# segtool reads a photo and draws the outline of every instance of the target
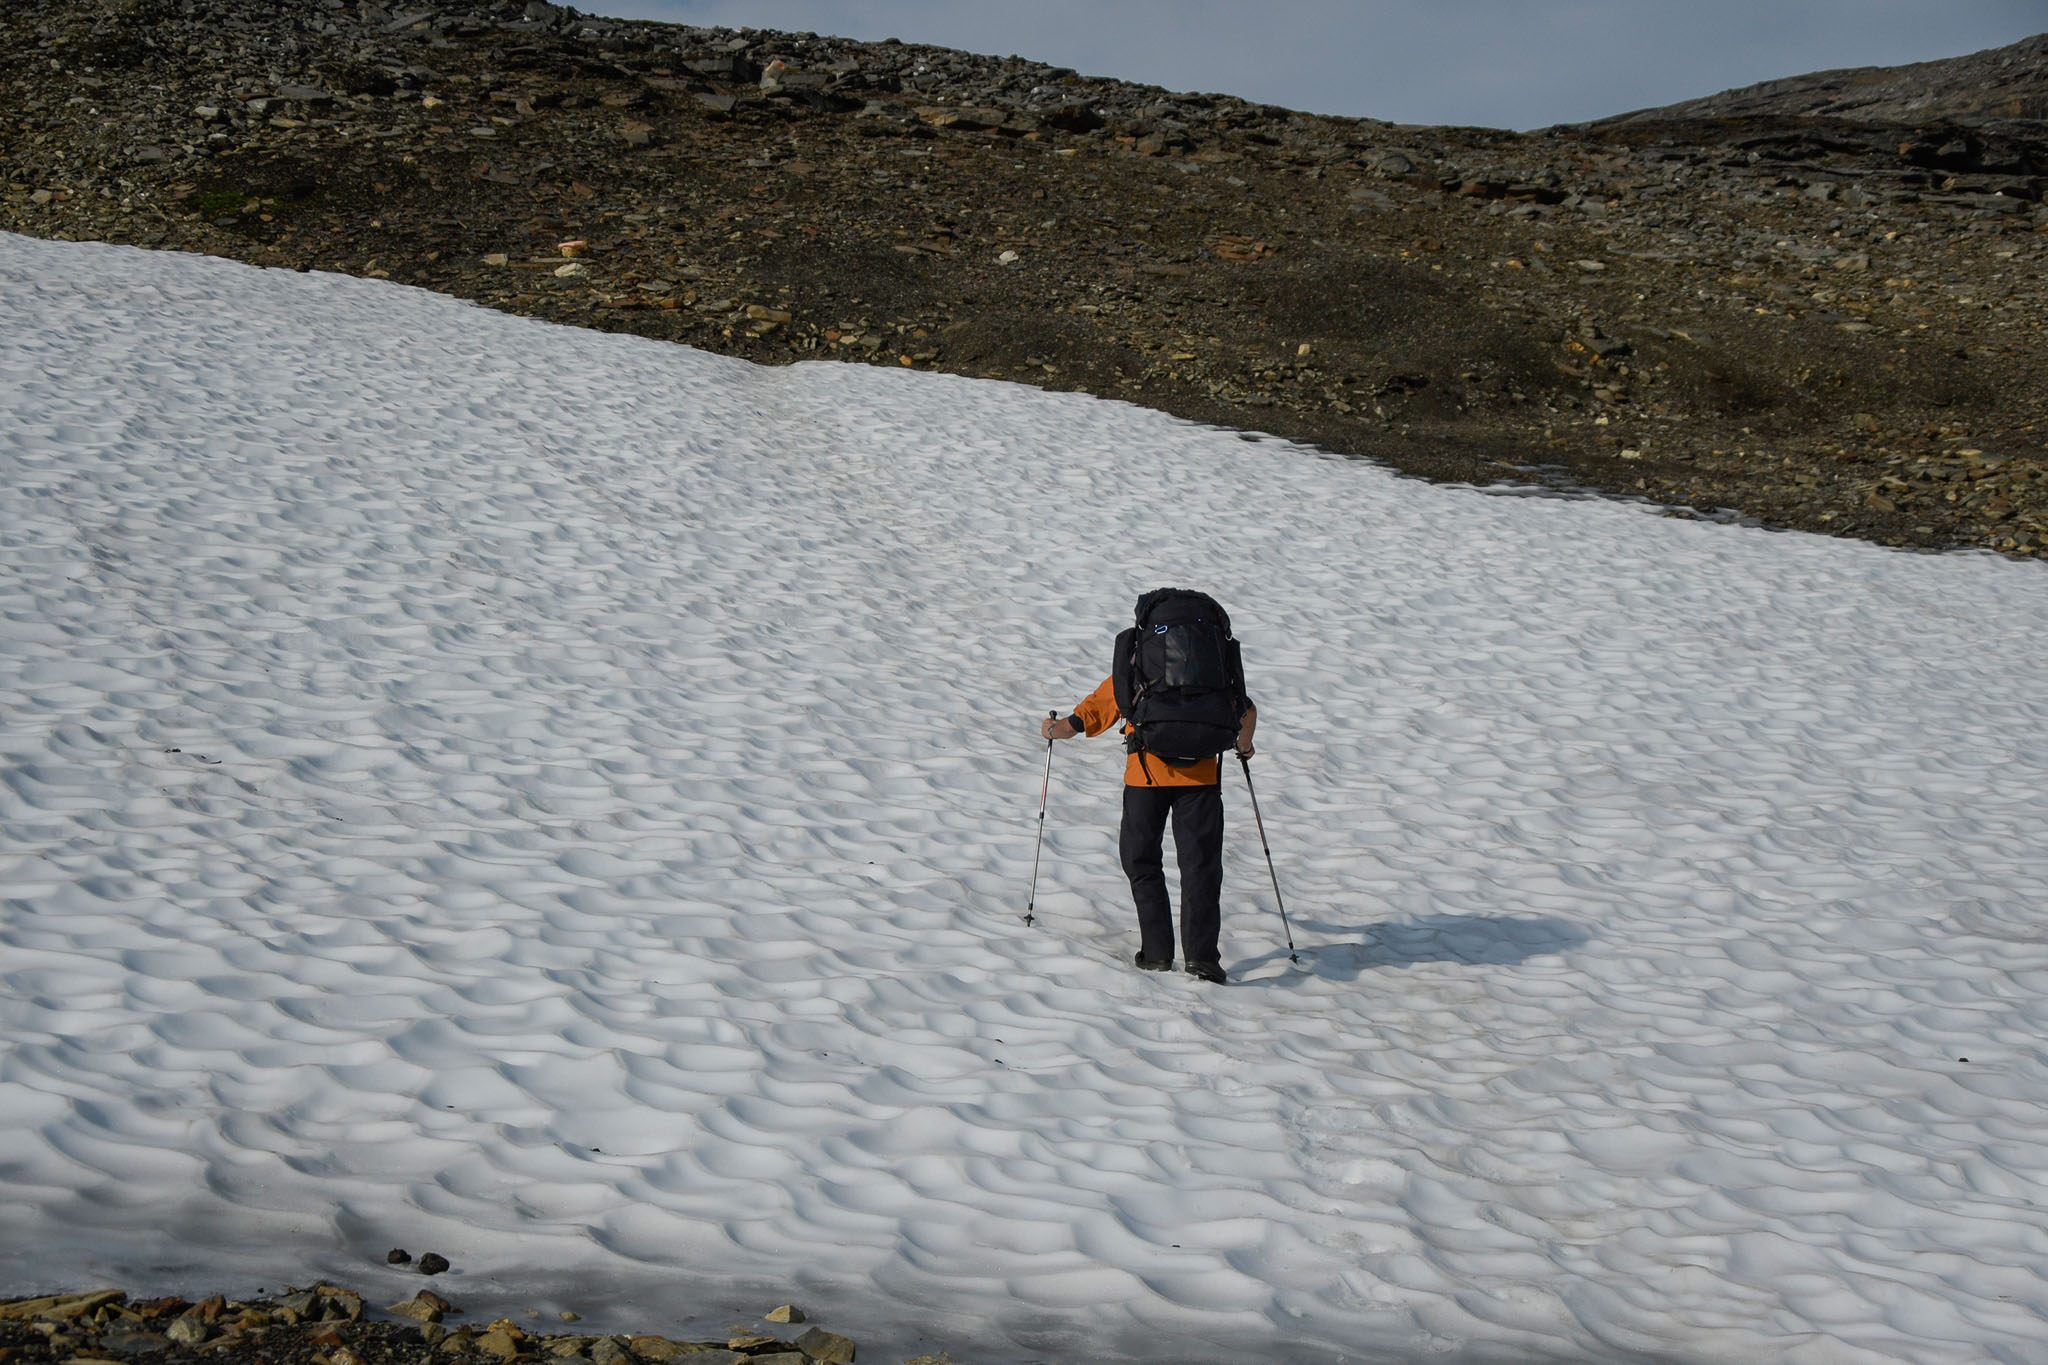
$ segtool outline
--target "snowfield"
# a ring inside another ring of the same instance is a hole
[[[945,1347],[966,1361],[2048,1362],[2048,567],[1698,524],[1615,504],[1480,495],[1087,397],[847,364],[764,369],[678,347],[539,324],[395,285],[141,251],[0,237],[0,1288],[270,1289],[327,1276],[398,1300],[421,1281],[382,1262],[392,1245],[451,1257],[438,1287],[474,1318],[575,1308],[589,1326],[712,1336],[792,1297],[878,1362]],[[1233,612],[1262,714],[1254,773],[1302,964],[1289,963],[1241,776],[1229,765],[1224,988],[1130,968],[1137,935],[1114,852],[1122,754],[1112,738],[1057,749],[1035,928],[1023,926],[1045,750],[1035,723],[1097,684],[1137,592],[1169,583],[1208,588]]]

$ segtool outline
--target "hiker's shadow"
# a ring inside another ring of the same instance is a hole
[[[1589,942],[1587,933],[1566,921],[1537,916],[1439,914],[1356,926],[1297,921],[1300,969],[1323,979],[1355,980],[1369,971],[1399,969],[1427,963],[1451,963],[1478,966],[1516,965],[1536,957],[1560,954]],[[1275,960],[1291,968],[1284,950],[1243,961],[1233,973],[1249,974]]]

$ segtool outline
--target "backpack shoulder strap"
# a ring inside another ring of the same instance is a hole
[[[1133,626],[1122,631],[1117,635],[1114,647],[1111,677],[1114,698],[1121,717],[1128,722],[1135,701],[1136,683],[1134,672],[1137,627]]]

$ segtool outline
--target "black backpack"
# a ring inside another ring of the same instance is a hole
[[[1233,747],[1247,703],[1238,642],[1233,638],[1227,613],[1208,595],[1191,590],[1166,588],[1144,594],[1137,602],[1134,626],[1117,635],[1112,680],[1117,706],[1132,728],[1127,747],[1180,766],[1212,758]]]

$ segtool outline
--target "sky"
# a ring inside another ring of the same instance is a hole
[[[890,37],[996,55],[1021,55],[1083,72],[1187,90],[1226,93],[1306,111],[1415,123],[1530,128],[1602,117],[1785,76],[1838,67],[1897,64],[1963,54],[2048,31],[2048,0],[1524,0],[1032,0],[637,0],[591,0],[585,12],[698,24],[814,32],[871,41]]]

